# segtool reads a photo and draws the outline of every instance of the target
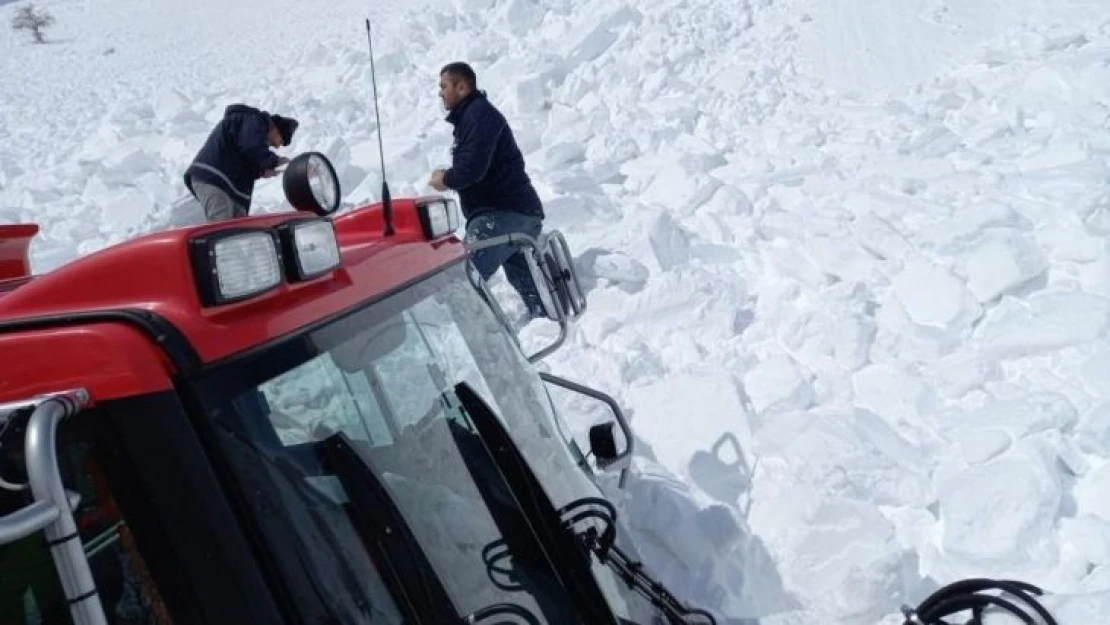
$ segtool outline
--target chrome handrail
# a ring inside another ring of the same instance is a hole
[[[535,363],[559,349],[566,340],[568,333],[568,321],[566,313],[558,301],[557,294],[551,291],[551,287],[547,283],[546,277],[540,272],[537,264],[538,260],[534,256],[529,266],[535,285],[541,296],[553,302],[553,306],[559,317],[556,322],[559,326],[559,335],[552,344],[527,357],[529,363]],[[534,253],[538,253],[540,245],[536,239],[528,235],[517,233],[510,233],[478,241],[465,243],[467,254],[467,263],[473,263],[471,255],[476,251],[486,248],[506,244],[522,247],[530,247]],[[546,288],[546,293],[540,290]]]
[[[25,435],[24,451],[28,481],[34,500],[29,506],[0,518],[0,544],[12,542],[39,530],[44,531],[75,625],[108,625],[72,511],[80,498],[63,486],[58,458],[57,429],[63,420],[76,414],[89,403],[89,393],[83,389],[75,389],[21,401],[0,405],[0,421],[6,422],[20,411],[33,407]]]

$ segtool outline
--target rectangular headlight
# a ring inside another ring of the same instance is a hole
[[[199,294],[204,305],[211,306],[231,303],[264,293],[280,285],[283,278],[276,238],[270,231],[253,231],[231,230],[216,233],[191,241],[194,270],[197,278]]]
[[[301,220],[281,225],[279,229],[284,255],[287,275],[291,281],[300,281],[309,280],[323,275],[336,268],[340,263],[339,247],[333,222],[327,218],[321,219]]]
[[[438,238],[455,232],[459,226],[459,217],[456,203],[452,198],[440,198],[417,206],[421,224],[425,237],[430,240]]]

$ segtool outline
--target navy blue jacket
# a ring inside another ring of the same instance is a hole
[[[185,184],[192,193],[192,180],[204,182],[217,186],[229,194],[231,198],[249,209],[255,181],[267,170],[278,166],[278,156],[270,150],[268,135],[271,119],[270,113],[242,104],[232,104],[226,108],[223,119],[215,126],[204,144],[185,173]]]
[[[458,193],[463,216],[468,220],[481,213],[491,210],[505,210],[544,217],[542,203],[525,170],[525,161],[505,118],[488,100],[484,92],[475,91],[456,106],[445,119],[454,126],[453,164],[444,177],[444,184]]]

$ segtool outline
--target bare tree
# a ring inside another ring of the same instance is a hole
[[[20,8],[16,13],[12,21],[12,26],[13,30],[27,30],[31,32],[35,43],[45,43],[43,32],[46,28],[54,23],[54,17],[46,11],[37,12],[32,4]]]

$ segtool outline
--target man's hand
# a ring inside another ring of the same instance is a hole
[[[272,169],[267,169],[262,172],[261,176],[264,178],[268,178],[276,176],[279,173],[278,168],[282,167],[290,162],[290,159],[284,156],[278,156],[278,162],[276,167]]]
[[[433,188],[439,191],[446,191],[449,189],[444,182],[445,170],[441,169],[436,169],[432,174],[429,183]]]

